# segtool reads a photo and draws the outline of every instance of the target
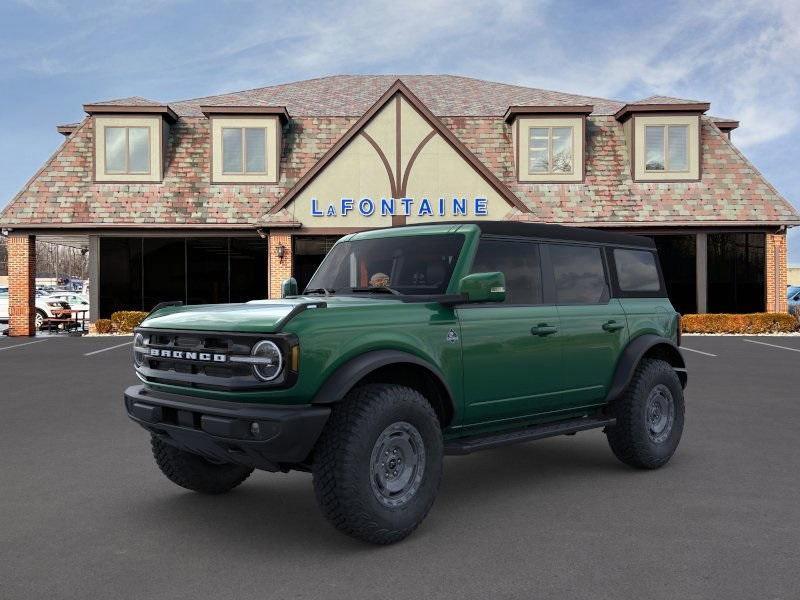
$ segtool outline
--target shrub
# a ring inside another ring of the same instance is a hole
[[[96,333],[103,334],[111,333],[113,328],[111,319],[99,319],[95,321],[94,326]]]
[[[112,314],[110,319],[114,330],[120,333],[131,333],[135,327],[139,325],[149,313],[141,311],[119,311]]]
[[[722,333],[751,334],[792,332],[800,330],[800,323],[796,316],[786,313],[752,313],[750,314],[691,314],[683,315],[681,319],[681,328],[684,333]]]

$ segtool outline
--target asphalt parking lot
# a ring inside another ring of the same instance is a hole
[[[684,439],[671,463],[657,472],[637,472],[616,462],[601,432],[595,431],[447,459],[440,496],[427,520],[411,538],[390,548],[372,547],[340,535],[325,522],[316,507],[309,474],[255,474],[242,486],[226,496],[204,497],[178,488],[161,476],[151,458],[147,434],[125,417],[121,397],[122,388],[136,382],[130,366],[130,338],[0,338],[0,598],[150,599],[251,598],[500,598],[797,599],[797,565],[800,558],[800,398],[800,337],[685,337],[684,343],[690,378]]]

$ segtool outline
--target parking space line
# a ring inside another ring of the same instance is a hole
[[[38,340],[34,341],[25,343],[12,345],[10,346],[0,347],[0,351],[3,351],[30,345],[45,342],[50,340]]]
[[[683,346],[680,346],[680,349],[692,352],[711,357],[717,357],[717,355],[715,354],[694,349]]]
[[[90,356],[107,351],[119,348],[133,344],[133,340],[125,343],[109,347],[104,348],[90,352],[84,354],[84,356]]]
[[[791,351],[800,352],[800,349],[788,347],[780,345],[763,342],[756,340],[747,339],[743,339],[743,341],[767,346],[782,349]]]

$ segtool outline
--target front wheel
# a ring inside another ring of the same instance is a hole
[[[617,423],[606,431],[610,447],[619,460],[633,467],[651,469],[659,468],[668,462],[676,450],[682,435],[684,420],[684,401],[681,383],[672,366],[663,360],[643,359],[638,366],[630,383],[624,394],[612,404],[612,411]]]
[[[376,544],[389,544],[405,538],[422,522],[434,502],[441,479],[443,446],[439,422],[431,406],[423,396],[414,390],[400,385],[373,384],[355,388],[341,403],[336,404],[315,450],[313,469],[315,495],[324,515],[339,530],[353,537]]]

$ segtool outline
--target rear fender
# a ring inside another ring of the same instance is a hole
[[[664,360],[671,365],[680,379],[682,387],[686,388],[687,380],[687,374],[684,360],[676,344],[667,338],[653,334],[646,334],[635,338],[629,342],[618,361],[610,389],[606,398],[606,402],[611,402],[620,396],[625,391],[642,359],[651,357]]]

